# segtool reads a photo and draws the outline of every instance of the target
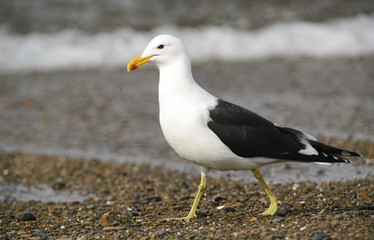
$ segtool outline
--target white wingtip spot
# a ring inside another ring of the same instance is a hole
[[[318,155],[318,151],[314,148],[311,145],[307,144],[304,149],[299,150],[298,153],[306,155]]]
[[[351,163],[351,161],[347,159],[344,159],[344,162],[347,163]]]
[[[319,154],[317,150],[313,147],[311,145],[307,138],[305,138],[305,135],[304,137],[300,139],[300,142],[304,144],[304,149],[299,150],[298,153],[306,155],[317,155]]]

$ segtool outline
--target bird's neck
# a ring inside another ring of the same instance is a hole
[[[197,83],[194,80],[191,71],[191,65],[188,60],[179,59],[181,60],[176,61],[166,66],[159,66],[159,91],[160,97],[162,96],[167,97],[188,95],[191,90],[192,92],[194,88],[198,87]]]

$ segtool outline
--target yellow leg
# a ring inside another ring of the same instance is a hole
[[[198,206],[200,200],[203,194],[206,187],[206,179],[205,172],[206,171],[202,170],[201,175],[201,182],[199,186],[198,187],[198,191],[193,204],[189,213],[186,217],[176,218],[169,218],[165,219],[168,221],[173,220],[188,220],[192,218],[196,217],[196,210]]]
[[[271,215],[271,216],[275,214],[277,210],[277,200],[274,194],[273,194],[268,186],[264,180],[262,176],[262,175],[258,169],[255,169],[251,170],[258,181],[259,181],[266,192],[268,197],[269,197],[271,203],[270,204],[269,208],[260,214],[261,215],[265,216],[267,215]]]

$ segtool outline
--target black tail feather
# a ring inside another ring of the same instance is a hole
[[[283,159],[294,160],[304,162],[309,162],[332,163],[350,163],[352,162],[344,157],[349,156],[354,157],[358,157],[362,156],[361,154],[354,152],[346,150],[333,147],[313,140],[308,139],[312,147],[316,149],[319,155],[315,154],[307,155],[299,153],[288,153],[283,155],[279,155],[278,158]]]
[[[346,150],[333,147],[319,142],[310,140],[311,145],[319,152],[320,152],[324,153],[328,155],[339,156],[351,156],[358,157],[362,156],[361,154],[354,152]]]

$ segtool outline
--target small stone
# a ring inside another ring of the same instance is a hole
[[[197,209],[196,211],[196,215],[199,217],[204,217],[208,216],[207,212],[202,210]]]
[[[97,208],[94,206],[96,205],[89,204],[91,205],[87,205],[86,207],[88,210]]]
[[[46,234],[46,232],[42,229],[36,229],[32,230],[33,234],[37,236],[41,236]]]
[[[189,210],[190,208],[190,206],[186,205],[176,205],[174,206],[166,207],[165,210],[171,209],[176,210],[181,210],[185,209]]]
[[[22,234],[24,235],[20,235],[18,236],[22,239],[30,239],[32,236],[32,234]]]
[[[24,212],[22,213],[18,216],[18,220],[21,221],[32,221],[36,220],[36,216],[33,213],[29,212]]]
[[[227,198],[220,196],[216,196],[213,200],[213,202],[226,201],[227,199]]]
[[[271,221],[274,223],[279,223],[284,219],[282,217],[278,217],[274,219]]]
[[[110,212],[106,213],[105,212],[99,222],[100,225],[103,226],[107,226],[112,224],[113,223],[113,219],[111,215],[110,216]]]
[[[223,206],[218,206],[217,209],[220,210],[225,208],[225,205],[221,205]]]
[[[52,188],[55,190],[61,190],[65,188],[66,187],[66,183],[62,178],[58,178],[52,185]]]
[[[288,212],[287,210],[282,210],[284,211],[280,210],[278,211],[277,211],[276,215],[282,217],[287,216]]]
[[[126,226],[107,226],[109,227],[104,227],[103,230],[106,231],[115,231],[122,230],[126,228]]]
[[[163,200],[162,199],[160,196],[155,196],[153,197],[146,197],[139,200],[136,200],[136,202],[144,204],[148,204],[153,201],[155,202],[159,202]]]
[[[358,210],[354,210],[350,212],[355,215],[359,215],[362,213]]]
[[[227,212],[235,212],[236,211],[234,207],[224,207],[223,210]]]
[[[179,197],[179,201],[187,201],[195,197],[189,196],[184,196],[180,198]]]
[[[343,220],[344,218],[344,216],[342,215],[336,215],[336,219],[339,220]]]
[[[135,217],[140,215],[139,212],[133,211],[132,212],[131,211],[129,215],[132,217]]]
[[[159,230],[153,233],[155,234],[153,235],[157,236],[161,236],[165,234],[167,232],[163,230]]]
[[[18,236],[27,234],[27,232],[25,231],[21,231],[23,230],[17,232],[17,234]]]
[[[245,204],[238,202],[233,204],[232,203],[231,207],[238,208],[245,206]]]
[[[311,239],[312,240],[332,240],[331,236],[327,235],[329,234],[323,233],[318,233],[314,235],[313,235]]]
[[[330,225],[333,227],[335,227],[339,225],[340,223],[337,221],[331,221]]]
[[[9,236],[13,236],[17,235],[17,232],[15,231],[11,231],[6,234]]]

